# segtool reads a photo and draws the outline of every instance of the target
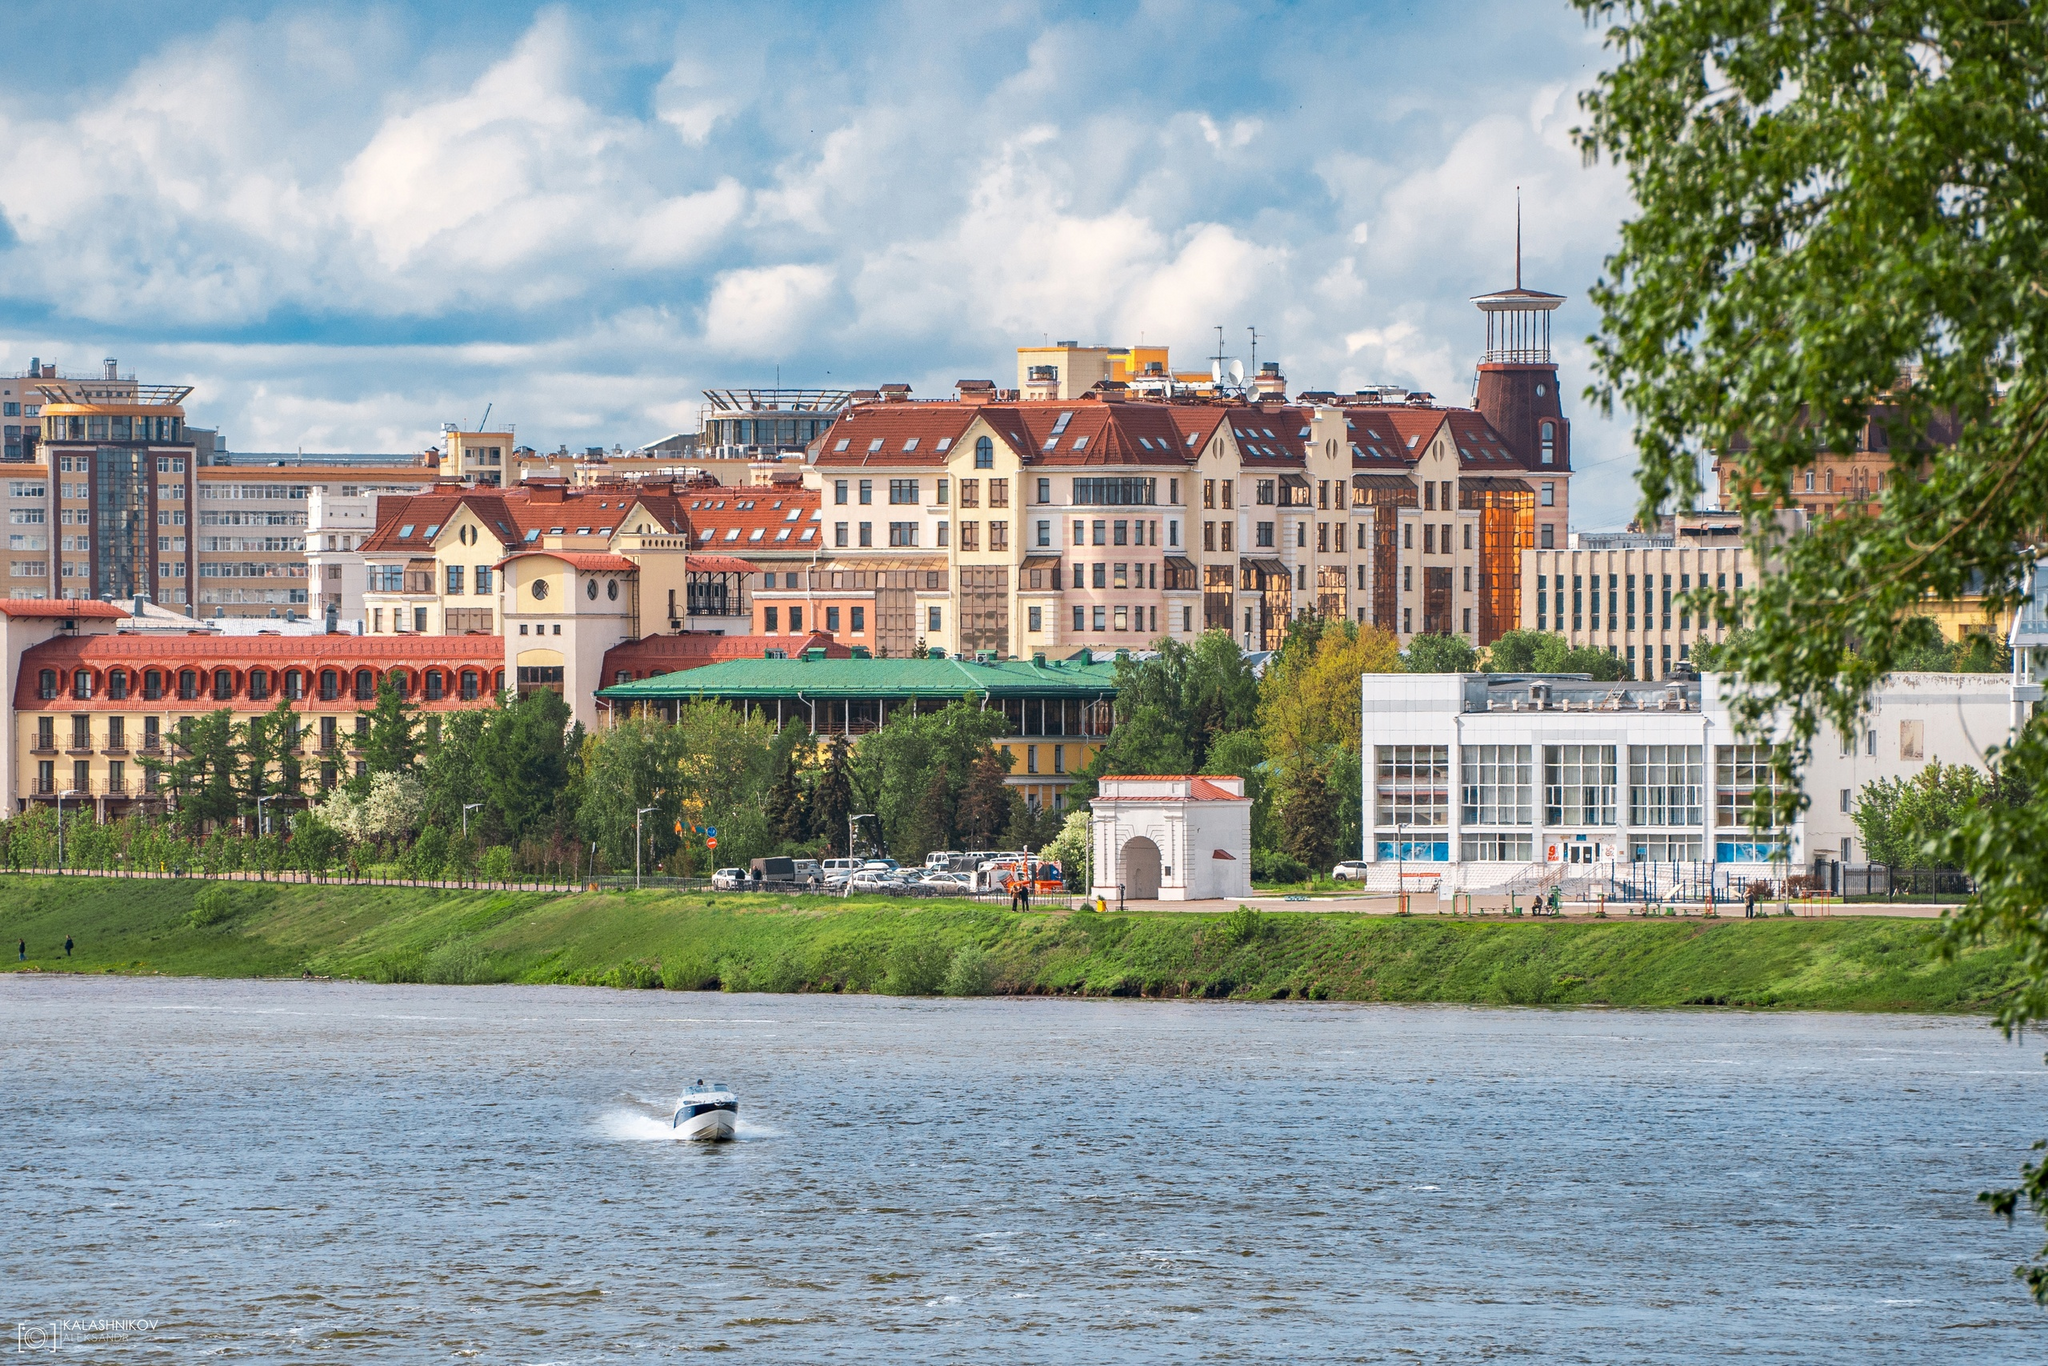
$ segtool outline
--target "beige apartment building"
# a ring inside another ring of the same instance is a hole
[[[1533,551],[1524,557],[1522,628],[1562,634],[1573,646],[1593,646],[1622,659],[1637,679],[1664,679],[1689,660],[1697,644],[1724,640],[1729,626],[1688,608],[1684,595],[1704,586],[1733,593],[1755,581],[1755,563],[1731,518],[1684,523],[1665,534],[1580,534],[1568,550]]]

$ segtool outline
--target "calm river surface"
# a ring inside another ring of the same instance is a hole
[[[2010,1046],[1982,1022],[1933,1018],[1061,1001],[974,1001],[0,976],[0,1308],[7,1326],[73,1323],[70,1361],[631,1362],[721,1346],[760,1360],[1382,1360],[2048,1362],[2048,1316],[2030,1307],[2009,1268],[2042,1239],[2038,1225],[2009,1231],[1972,1204],[1977,1189],[2012,1178],[2030,1140],[2048,1131],[2048,1076],[2037,1045]],[[743,1097],[743,1140],[713,1149],[662,1140],[670,1100],[697,1075],[730,1081]]]

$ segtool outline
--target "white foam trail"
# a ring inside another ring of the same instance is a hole
[[[637,1102],[659,1112],[651,1114],[644,1110],[620,1107],[607,1111],[599,1117],[597,1124],[602,1134],[615,1141],[681,1141],[672,1121],[673,1114],[680,1104],[679,1098],[664,1105],[642,1101]],[[736,1124],[736,1137],[741,1140],[785,1137],[784,1131],[768,1125],[741,1119]]]

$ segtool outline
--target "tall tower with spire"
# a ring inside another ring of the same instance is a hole
[[[1555,473],[1554,506],[1538,506],[1537,524],[1554,523],[1552,535],[1561,547],[1566,519],[1565,485],[1571,469],[1569,423],[1563,414],[1556,365],[1551,352],[1551,314],[1565,301],[1563,296],[1525,288],[1522,282],[1520,209],[1517,204],[1514,287],[1471,299],[1486,318],[1486,347],[1478,368],[1475,405],[1535,478]]]

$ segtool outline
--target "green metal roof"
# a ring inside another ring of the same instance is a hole
[[[791,658],[731,660],[600,689],[597,696],[623,702],[696,698],[794,699],[800,692],[806,700],[888,697],[956,697],[968,694],[1008,697],[1099,697],[1116,692],[1115,664],[1049,660],[1044,665],[1016,658],[985,663],[956,658],[818,659]]]

